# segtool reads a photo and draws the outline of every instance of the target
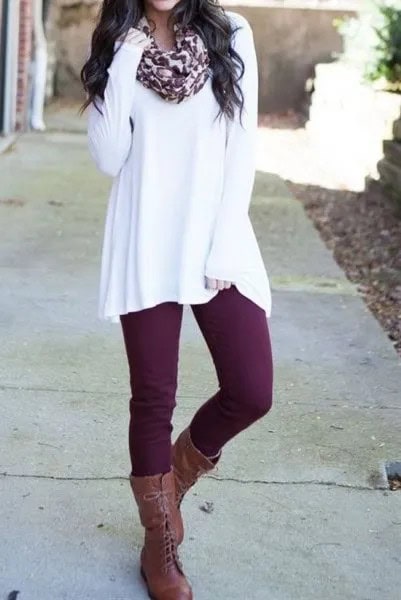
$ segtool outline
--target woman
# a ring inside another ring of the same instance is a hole
[[[184,495],[202,474],[212,471],[228,441],[268,412],[272,397],[272,361],[267,319],[271,303],[269,283],[248,214],[255,172],[255,142],[257,126],[257,65],[251,28],[243,16],[223,10],[215,0],[104,0],[100,17],[92,39],[91,54],[81,73],[89,108],[88,134],[90,151],[99,169],[114,178],[107,214],[102,258],[99,317],[121,323],[130,371],[131,388],[129,442],[132,465],[130,480],[146,535],[140,565],[151,598],[158,600],[179,600],[193,598],[176,551],[184,536],[180,507]],[[190,424],[171,446],[172,420],[176,392],[179,336],[184,303],[190,305],[213,358],[219,379],[219,391],[198,410]]]

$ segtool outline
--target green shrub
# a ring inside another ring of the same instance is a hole
[[[389,5],[383,5],[379,7],[379,13],[381,20],[380,26],[375,27],[375,31],[378,41],[375,47],[375,58],[373,63],[367,72],[367,76],[371,80],[383,79],[389,83],[401,85],[401,8]]]
[[[401,8],[399,0],[383,2],[374,2],[367,0],[365,7],[356,18],[337,20],[335,25],[344,39],[344,51],[340,58],[344,61],[353,64],[359,68],[367,80],[377,82],[382,87],[401,92]]]

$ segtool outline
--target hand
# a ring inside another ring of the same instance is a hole
[[[148,36],[143,32],[135,28],[130,28],[127,33],[120,37],[118,40],[127,44],[143,49],[147,48],[151,44],[151,40],[149,36]]]
[[[232,286],[232,282],[205,277],[205,284],[207,289],[216,290],[221,290],[228,289]]]

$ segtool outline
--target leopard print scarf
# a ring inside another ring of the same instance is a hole
[[[163,99],[175,103],[179,103],[191,97],[202,89],[208,78],[209,59],[206,47],[198,34],[189,27],[182,27],[178,24],[173,25],[176,38],[175,47],[167,52],[159,49],[152,35],[149,23],[144,15],[136,27],[151,37],[151,45],[144,50],[138,68],[136,77],[143,85],[159,94]]]

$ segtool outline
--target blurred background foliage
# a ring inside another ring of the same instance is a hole
[[[357,17],[336,20],[335,24],[344,40],[344,50],[339,60],[352,64],[361,70],[366,80],[373,82],[378,88],[401,93],[401,0],[374,1],[366,0]]]

